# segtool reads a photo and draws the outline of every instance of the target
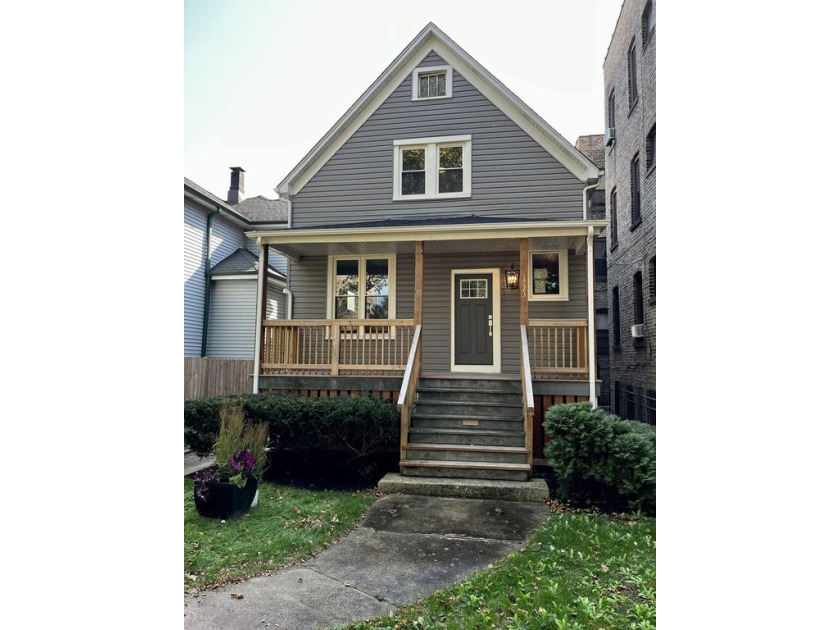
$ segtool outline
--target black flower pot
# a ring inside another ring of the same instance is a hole
[[[225,519],[243,514],[248,511],[255,497],[258,487],[258,480],[253,477],[248,477],[245,485],[242,489],[231,483],[227,482],[209,481],[202,483],[196,482],[194,486],[194,502],[199,515],[209,518]]]

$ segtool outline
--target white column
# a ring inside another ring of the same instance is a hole
[[[587,314],[588,328],[587,332],[588,336],[589,388],[589,395],[593,408],[598,408],[596,381],[596,331],[594,287],[594,228],[589,225],[587,239]]]
[[[260,352],[262,344],[262,321],[263,305],[265,298],[263,291],[267,259],[260,237],[257,240],[257,246],[259,254],[258,263],[257,289],[255,327],[255,340],[253,380],[253,393],[259,393]]]

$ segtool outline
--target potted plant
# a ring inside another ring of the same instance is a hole
[[[215,465],[196,474],[194,489],[194,502],[199,515],[211,518],[228,518],[242,514],[257,503],[258,484],[262,477],[266,462],[266,446],[268,438],[268,424],[252,424],[245,422],[243,407],[225,403],[220,410],[220,425],[219,434],[213,449]]]

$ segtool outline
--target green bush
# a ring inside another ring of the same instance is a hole
[[[288,448],[332,452],[348,463],[357,462],[399,444],[399,414],[392,403],[369,397],[310,398],[283,394],[243,394],[188,400],[184,404],[184,435],[185,445],[201,456],[211,453],[219,428],[219,413],[223,403],[231,403],[241,406],[249,423],[267,423],[269,427],[269,447],[277,449]]]
[[[605,413],[602,409],[593,409],[589,402],[551,406],[546,415],[545,429],[551,439],[544,449],[545,457],[557,474],[566,498],[576,492],[601,492],[602,497],[616,498],[629,508],[655,514],[656,494],[656,427]]]

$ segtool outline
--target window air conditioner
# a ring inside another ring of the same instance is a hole
[[[644,324],[635,324],[631,326],[631,338],[644,338],[645,336]]]
[[[606,146],[609,146],[615,142],[615,127],[608,127],[604,136],[604,141]]]

